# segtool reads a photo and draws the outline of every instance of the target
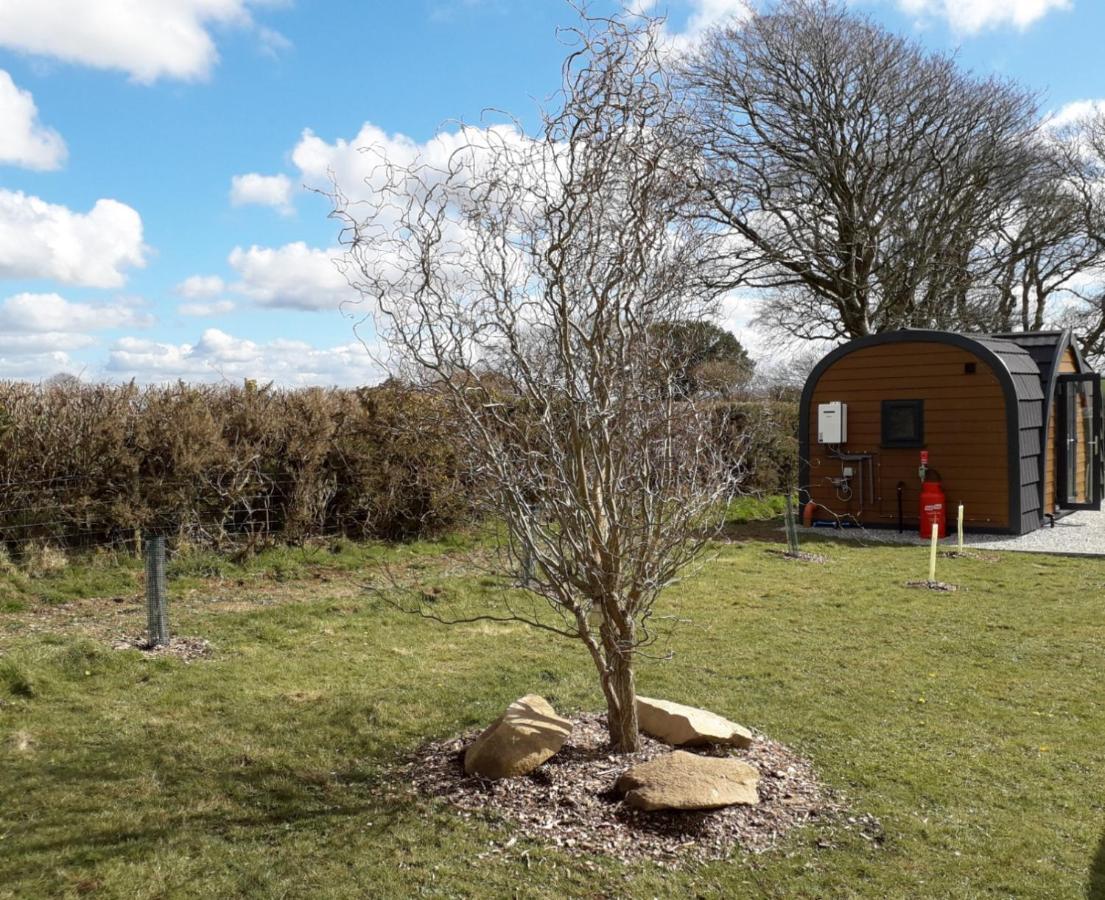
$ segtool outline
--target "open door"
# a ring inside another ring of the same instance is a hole
[[[1056,401],[1058,416],[1057,495],[1059,507],[1067,509],[1087,509],[1100,510],[1102,501],[1102,419],[1100,375],[1091,373],[1059,376]]]

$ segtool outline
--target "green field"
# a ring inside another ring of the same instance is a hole
[[[707,707],[783,740],[809,757],[854,812],[876,816],[886,835],[881,847],[853,831],[817,826],[795,832],[775,851],[671,871],[597,859],[592,866],[523,839],[508,847],[509,825],[471,820],[406,794],[391,773],[395,762],[422,742],[485,724],[521,693],[540,692],[560,711],[600,708],[601,698],[583,650],[516,626],[483,623],[449,628],[400,613],[363,589],[383,559],[439,588],[443,609],[462,612],[495,597],[493,582],[445,566],[446,555],[464,543],[361,547],[347,544],[273,552],[240,567],[206,554],[175,561],[171,586],[175,632],[209,640],[212,656],[187,662],[110,648],[113,640],[143,628],[138,564],[108,557],[33,578],[9,571],[0,585],[0,897],[658,897],[1105,897],[1105,563],[1017,554],[942,561],[939,577],[963,586],[956,594],[907,589],[904,582],[926,576],[924,548],[817,544],[824,566],[780,557],[768,529],[742,525],[703,570],[665,596],[663,607],[683,620],[671,640],[675,660],[641,662],[641,692]]]

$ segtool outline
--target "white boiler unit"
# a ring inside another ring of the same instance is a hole
[[[841,401],[818,404],[818,444],[839,445],[847,443],[847,405]]]

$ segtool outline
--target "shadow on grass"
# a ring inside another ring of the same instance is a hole
[[[200,811],[173,804],[173,797],[133,799],[113,822],[87,827],[106,811],[96,802],[78,792],[69,802],[55,808],[56,816],[35,822],[18,840],[19,867],[23,871],[45,871],[55,866],[83,868],[112,859],[140,860],[169,845],[195,848],[212,837],[237,842],[270,842],[289,827],[328,832],[345,824],[358,830],[383,836],[412,813],[413,801],[388,789],[386,775],[350,770],[325,775],[250,761],[232,760],[223,771],[213,771],[199,782],[185,783],[186,768],[166,767],[161,773],[166,783],[174,783],[193,799],[221,801],[221,809]],[[83,779],[103,784],[102,774],[91,775],[87,769],[64,771],[55,766],[51,774],[64,777],[74,786]],[[13,874],[0,865],[0,885]],[[71,828],[72,822],[81,822],[79,830]]]
[[[1105,900],[1105,832],[1103,834],[1090,869],[1087,890],[1087,900]]]

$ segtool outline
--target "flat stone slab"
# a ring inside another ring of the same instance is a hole
[[[736,759],[702,756],[684,751],[673,752],[631,768],[617,780],[616,789],[625,794],[625,802],[632,807],[647,811],[664,810],[708,810],[734,805],[754,805],[760,803],[757,789],[759,774],[753,766]]]
[[[550,704],[538,695],[529,694],[513,702],[499,718],[486,728],[466,750],[464,760],[464,769],[467,774],[498,780],[528,774],[560,750],[572,730],[571,722],[558,716]]]
[[[749,748],[753,740],[751,732],[742,726],[709,711],[663,700],[637,696],[638,723],[641,731],[674,746],[692,746],[708,744],[718,744]]]

